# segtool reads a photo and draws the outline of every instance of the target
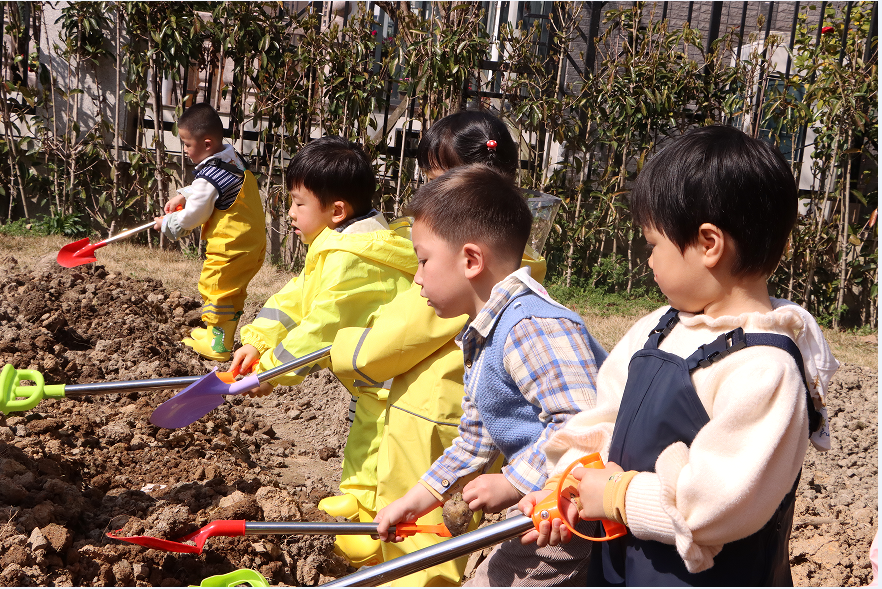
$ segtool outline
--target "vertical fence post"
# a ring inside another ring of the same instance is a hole
[[[741,56],[741,52],[743,45],[743,41],[744,33],[746,22],[746,16],[749,3],[746,0],[742,5],[742,12],[739,31],[739,37],[738,48],[736,54],[736,62],[740,60]]]

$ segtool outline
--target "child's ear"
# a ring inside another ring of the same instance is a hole
[[[350,204],[346,201],[338,200],[333,203],[333,212],[331,220],[335,225],[339,225],[349,218],[353,216],[354,212]]]
[[[699,227],[698,238],[698,246],[702,249],[704,265],[708,268],[713,268],[719,264],[727,250],[731,248],[731,242],[725,232],[715,225],[708,223],[704,223]]]
[[[467,243],[462,246],[461,252],[465,266],[465,277],[468,279],[473,279],[479,276],[484,269],[487,261],[483,250],[480,245],[472,243]]]

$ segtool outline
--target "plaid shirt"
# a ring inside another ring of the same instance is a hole
[[[550,436],[574,414],[594,407],[596,402],[596,363],[590,347],[586,328],[566,318],[556,319],[536,317],[520,321],[507,336],[504,347],[504,367],[526,399],[541,410],[538,417],[546,429],[532,445],[508,459],[502,473],[512,485],[524,494],[542,487],[547,477],[543,447]],[[500,453],[485,426],[473,400],[480,392],[467,385],[462,405],[463,413],[459,427],[459,436],[422,478],[422,483],[441,495],[453,490],[460,478],[492,465]],[[516,277],[510,276],[495,286],[490,298],[472,322],[455,339],[463,350],[465,367],[469,383],[479,382],[480,358],[486,342],[499,316],[511,300],[528,288]]]

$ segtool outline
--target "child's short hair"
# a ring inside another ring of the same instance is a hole
[[[491,167],[506,175],[512,176],[516,175],[518,164],[518,150],[507,127],[500,119],[485,111],[462,111],[447,116],[437,121],[424,133],[417,150],[417,159],[420,169],[446,171],[463,165],[480,163]],[[488,142],[496,143],[489,146]]]
[[[422,186],[412,198],[405,210],[419,222],[424,223],[434,233],[455,247],[459,247],[466,243],[484,243],[518,266],[530,235],[532,216],[523,194],[511,178],[481,164],[473,164],[452,169],[433,181]]]
[[[694,130],[677,139],[651,159],[639,174],[630,195],[630,208],[634,221],[642,227],[654,227],[682,250],[697,241],[699,228],[702,223],[714,224],[732,237],[736,245],[736,256],[732,271],[736,275],[771,275],[780,260],[797,217],[797,189],[790,167],[777,148],[763,141],[752,138],[735,128],[727,126],[710,126]]]
[[[362,147],[341,137],[328,136],[311,141],[294,155],[286,170],[286,186],[288,191],[301,186],[313,193],[326,210],[335,200],[348,201],[357,217],[370,211],[376,188],[376,177],[370,160]]]
[[[187,130],[194,138],[199,139],[206,137],[211,137],[219,142],[223,142],[223,135],[224,129],[223,124],[216,110],[209,103],[197,103],[184,111],[178,121],[178,128]]]

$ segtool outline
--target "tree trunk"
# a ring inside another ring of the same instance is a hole
[[[850,196],[851,156],[846,154],[845,170],[844,177],[842,184],[842,200],[841,209],[842,213],[841,224],[841,251],[839,267],[839,281],[837,297],[837,312],[834,316],[833,325],[834,329],[839,329],[840,323],[840,310],[842,309],[846,287],[846,275],[848,258],[849,238]],[[851,145],[853,130],[850,126],[847,132],[845,146]]]
[[[148,49],[151,53],[151,59],[152,78],[150,82],[150,91],[153,102],[154,118],[154,141],[155,163],[154,176],[156,181],[157,191],[155,202],[162,206],[166,199],[166,186],[163,169],[165,165],[163,137],[164,133],[163,124],[163,111],[161,91],[161,73],[153,44],[152,37],[148,36]],[[165,244],[164,236],[160,231],[159,238],[159,248],[163,248]]]
[[[120,101],[123,95],[121,91],[121,25],[122,15],[120,0],[115,3],[116,13],[116,66],[115,85],[114,130],[113,192],[112,203],[113,208],[111,225],[110,226],[110,237],[114,232],[117,217],[120,213],[119,208],[119,203],[120,189],[119,182],[121,173],[120,152],[120,127],[119,123],[120,115]]]

